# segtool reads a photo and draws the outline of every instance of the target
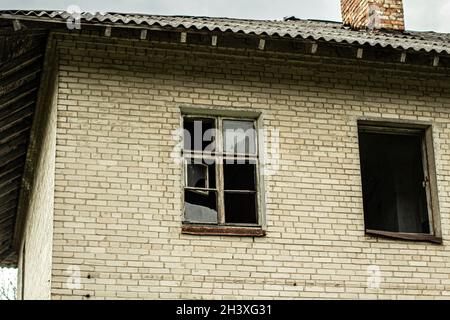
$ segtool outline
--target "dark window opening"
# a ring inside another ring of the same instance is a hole
[[[215,148],[215,120],[208,118],[184,118],[184,150],[189,151],[206,151],[213,152]]]
[[[223,171],[224,169],[224,190],[245,190],[256,191],[256,164],[251,161],[246,161],[240,164],[238,159],[233,161],[225,161]]]
[[[235,192],[225,192],[225,218],[227,223],[240,223],[253,224],[257,223],[256,204],[256,193],[246,192],[239,193]]]
[[[428,199],[429,187],[428,166],[425,155],[426,146],[424,140],[424,130],[408,130],[400,131],[385,129],[377,130],[369,126],[360,126],[359,141],[365,225],[366,230],[371,230],[395,233],[420,234],[428,234],[432,233]]]
[[[239,159],[227,159],[223,165],[224,179],[224,183],[225,219],[226,223],[239,223],[254,224],[258,222],[256,200],[256,165],[254,161],[248,160],[243,161]]]

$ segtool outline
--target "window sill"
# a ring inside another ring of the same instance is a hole
[[[182,226],[181,234],[202,235],[208,235],[227,236],[258,237],[262,237],[266,236],[266,231],[259,227],[248,227],[216,226],[196,225],[186,224]]]
[[[396,232],[384,231],[366,229],[366,235],[374,236],[378,236],[388,238],[405,240],[414,241],[418,241],[431,242],[437,244],[442,244],[443,242],[441,237],[439,237],[432,235],[427,234],[407,233]]]

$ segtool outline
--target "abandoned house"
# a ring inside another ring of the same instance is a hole
[[[343,22],[301,20],[291,16],[281,21],[110,13],[97,14],[56,11],[0,11],[0,265],[18,267],[18,299],[155,299],[318,298],[355,299],[450,298],[450,34],[405,31],[402,0],[341,0]]]

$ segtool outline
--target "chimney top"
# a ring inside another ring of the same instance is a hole
[[[341,7],[343,22],[344,25],[348,25],[354,30],[367,29],[371,30],[378,29],[402,31],[405,31],[403,5],[402,0],[341,0]]]

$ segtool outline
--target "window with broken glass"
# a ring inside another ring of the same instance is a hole
[[[215,233],[226,234],[241,233],[251,235],[262,235],[261,233],[253,234],[251,228],[259,227],[261,222],[258,203],[258,159],[256,123],[254,119],[238,119],[222,117],[204,117],[185,115],[183,119],[184,137],[183,148],[184,170],[184,219],[183,232],[196,231],[200,233]],[[216,231],[222,226],[221,232]]]

